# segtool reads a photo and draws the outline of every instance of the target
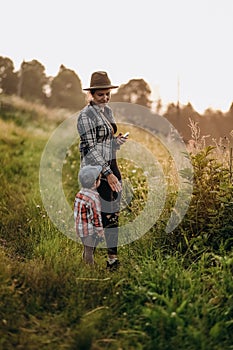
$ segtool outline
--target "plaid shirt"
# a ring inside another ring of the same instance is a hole
[[[80,136],[80,151],[82,163],[82,166],[89,164],[94,165],[98,165],[102,166],[104,175],[112,173],[109,163],[115,156],[114,150],[119,149],[119,147],[116,141],[116,137],[114,137],[111,125],[115,127],[115,133],[116,131],[116,124],[111,109],[108,105],[104,107],[104,117],[99,106],[95,104],[90,103],[81,111],[78,117],[77,126],[78,131]]]
[[[92,189],[82,188],[76,195],[74,203],[74,218],[75,222],[76,232],[79,237],[85,237],[96,233],[100,236],[104,236],[101,215],[101,208],[100,199],[99,195],[97,191]]]

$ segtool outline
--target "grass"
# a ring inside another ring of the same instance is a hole
[[[232,349],[233,311],[232,303],[233,291],[232,274],[233,258],[231,244],[224,245],[224,234],[218,237],[223,242],[216,247],[211,240],[204,241],[204,233],[209,234],[208,227],[204,225],[205,211],[197,217],[195,195],[188,214],[183,223],[177,228],[176,235],[167,237],[164,232],[164,221],[170,208],[175,191],[167,201],[165,210],[159,221],[140,239],[119,248],[121,263],[120,270],[112,274],[105,269],[106,254],[105,249],[97,249],[95,257],[96,263],[94,269],[84,265],[81,258],[82,250],[81,245],[67,237],[54,226],[44,209],[39,190],[39,174],[40,158],[53,126],[58,124],[52,121],[48,130],[40,126],[38,120],[21,125],[13,118],[4,118],[0,119],[1,198],[0,249],[0,349],[7,350],[15,349],[44,350],[62,349],[77,350],[87,349],[134,350],[187,349],[228,350]],[[229,236],[232,205],[231,185],[225,186],[227,175],[222,175],[220,188],[217,169],[214,174],[207,171],[214,164],[206,162],[207,157],[203,152],[201,160],[196,155],[194,164],[199,172],[199,181],[194,191],[200,194],[206,171],[212,179],[212,190],[219,194],[214,201],[222,210],[220,214],[222,224],[211,214],[211,230],[226,230]],[[147,196],[147,188],[146,177],[136,163],[129,160],[127,167],[120,163],[123,175],[135,190],[133,200],[121,213],[121,224],[134,219],[135,213],[139,213]],[[77,187],[76,179],[79,163],[77,145],[73,145],[67,154],[62,176],[65,194],[71,206]],[[165,174],[169,173],[170,165],[164,161],[166,150],[161,148],[157,156],[163,158]],[[208,188],[202,187],[205,191],[205,205],[212,210],[211,200],[208,196]],[[186,248],[179,249],[184,235],[188,241]],[[198,199],[204,210],[203,198],[199,195]],[[134,133],[136,141],[140,142],[140,134]],[[25,120],[30,120],[25,106]],[[170,189],[175,181],[171,174]],[[189,237],[190,227],[195,236]],[[196,223],[199,219],[198,231],[195,231]],[[157,144],[152,151],[156,153]]]

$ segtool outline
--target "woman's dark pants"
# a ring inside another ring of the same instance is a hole
[[[101,210],[102,220],[103,226],[105,230],[105,235],[107,250],[108,255],[117,255],[118,237],[119,214],[120,208],[121,192],[116,192],[112,191],[108,183],[106,178],[103,177],[101,180],[101,183],[97,190],[100,196],[101,202]]]

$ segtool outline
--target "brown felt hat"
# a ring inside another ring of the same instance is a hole
[[[118,86],[113,86],[106,72],[102,71],[97,71],[92,74],[90,83],[90,87],[88,88],[83,89],[83,90],[100,89],[109,89],[118,88]]]

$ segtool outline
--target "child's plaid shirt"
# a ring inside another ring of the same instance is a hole
[[[79,237],[85,237],[89,235],[96,234],[99,236],[103,236],[104,234],[101,216],[101,206],[100,199],[99,195],[97,191],[92,189],[82,188],[76,195],[74,203],[74,216],[75,222],[76,232]]]

